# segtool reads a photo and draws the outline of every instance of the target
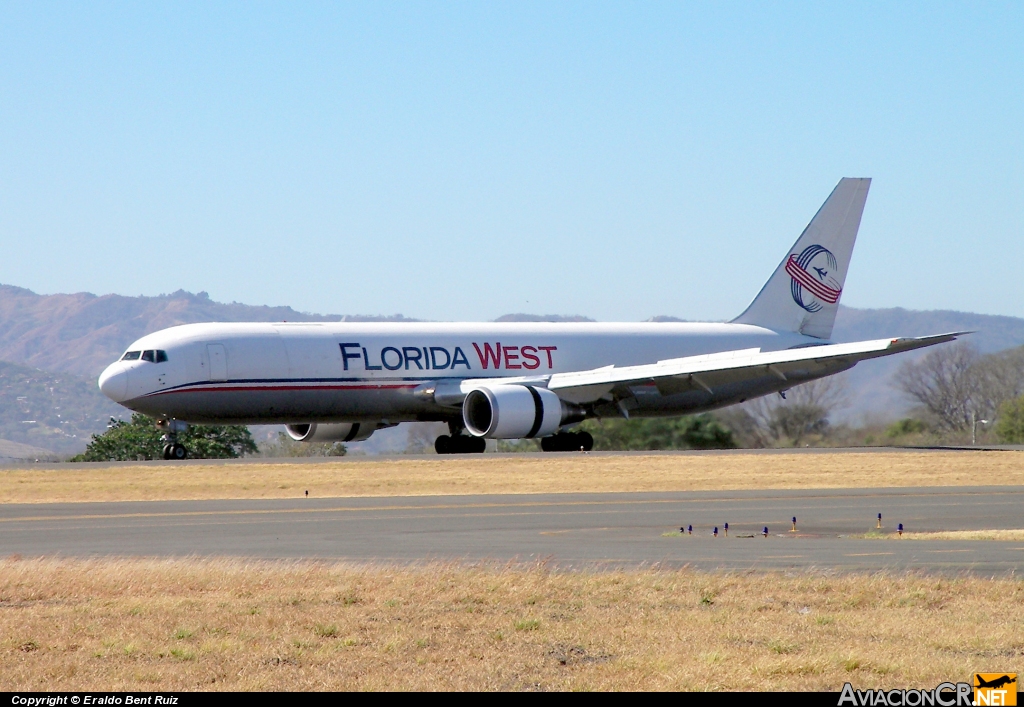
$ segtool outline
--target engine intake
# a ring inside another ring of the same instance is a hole
[[[373,422],[358,422],[354,423],[334,423],[330,424],[316,423],[286,424],[286,432],[293,440],[301,442],[345,442],[362,441],[369,438],[377,428],[377,424]]]
[[[475,389],[468,394],[463,403],[463,422],[468,432],[474,436],[496,439],[512,439],[542,437],[553,434],[564,424],[585,418],[582,409],[564,402],[553,392],[544,388],[522,385],[496,385],[489,388]]]

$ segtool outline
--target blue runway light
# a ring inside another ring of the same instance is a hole
[[[763,537],[767,538],[769,533],[768,528],[769,527],[765,526],[762,531]]]
[[[730,524],[726,523],[724,525],[724,534],[727,538],[728,535],[729,525]]]
[[[716,537],[717,539],[718,533],[718,528],[719,527],[715,526],[713,532],[713,537]]]
[[[877,519],[877,527],[879,530],[882,526],[881,524],[882,518],[882,514],[878,512]]]
[[[687,533],[691,535],[692,535],[693,530],[692,525],[688,525],[687,528]]]

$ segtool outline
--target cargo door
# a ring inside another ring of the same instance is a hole
[[[221,344],[208,344],[207,348],[209,363],[209,381],[227,381],[227,356],[225,346]]]

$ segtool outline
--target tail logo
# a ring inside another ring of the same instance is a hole
[[[838,302],[842,291],[841,282],[834,276],[837,269],[837,260],[831,251],[819,245],[811,245],[798,254],[791,254],[784,268],[791,278],[791,291],[794,301],[802,308],[812,313],[821,310],[825,303],[834,304]]]

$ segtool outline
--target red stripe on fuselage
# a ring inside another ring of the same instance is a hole
[[[214,392],[237,391],[247,392],[256,391],[300,391],[307,390],[311,391],[328,390],[366,390],[389,389],[414,389],[419,384],[361,384],[339,385],[274,385],[252,386],[200,386],[162,391],[156,391],[143,397],[167,394],[199,392]]]

